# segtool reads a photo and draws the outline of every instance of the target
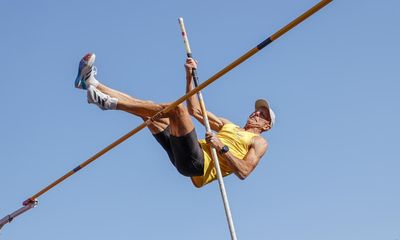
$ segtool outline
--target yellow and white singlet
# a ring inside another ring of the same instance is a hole
[[[229,123],[224,125],[220,131],[216,135],[221,141],[225,145],[229,146],[229,152],[239,159],[243,159],[247,153],[250,147],[252,138],[259,135],[253,133],[247,132],[236,125],[231,123]],[[193,184],[197,187],[201,187],[211,182],[217,178],[216,168],[215,167],[214,162],[211,156],[210,146],[206,142],[205,140],[199,140],[204,156],[204,172],[203,176],[195,176],[191,177]],[[222,175],[225,177],[233,172],[233,170],[226,161],[223,157],[218,154],[219,161]]]

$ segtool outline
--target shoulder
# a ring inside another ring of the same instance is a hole
[[[225,118],[220,118],[222,117],[219,118],[223,125],[228,124],[233,124],[231,121]]]
[[[252,159],[253,159],[255,164],[257,164],[259,160],[263,157],[266,152],[268,148],[268,144],[267,140],[260,136],[255,136],[252,138],[252,142],[250,147],[249,152],[251,152]]]
[[[265,152],[267,150],[268,146],[268,142],[264,137],[260,136],[254,136],[252,139],[252,147],[253,147]]]
[[[232,124],[234,125],[230,120],[223,118],[219,117],[220,124],[218,124],[218,131],[221,131],[223,127],[227,126],[228,125]]]

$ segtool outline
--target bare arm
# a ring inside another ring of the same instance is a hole
[[[221,155],[228,163],[233,169],[236,176],[242,180],[244,180],[255,168],[266,151],[268,147],[268,143],[263,137],[257,136],[252,139],[252,143],[248,152],[243,160],[236,158],[232,153],[228,152]],[[218,151],[220,151],[224,145],[215,135],[214,133],[206,133],[206,138],[207,142],[211,145]]]
[[[202,124],[204,125],[204,120],[200,103],[196,94],[187,99],[187,105],[189,113],[195,118]],[[186,71],[186,91],[187,93],[191,91],[194,87],[194,84],[192,74],[192,69],[196,69],[197,68],[197,64],[194,59],[190,58],[189,57],[186,61],[185,67]],[[219,131],[222,128],[224,124],[229,123],[230,123],[230,121],[226,119],[218,117],[212,113],[208,111],[207,110],[207,115],[210,125],[211,129],[215,131]]]

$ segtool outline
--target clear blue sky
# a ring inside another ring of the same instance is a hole
[[[208,109],[243,126],[255,100],[261,96],[269,99],[277,115],[276,127],[264,135],[270,143],[269,151],[249,178],[242,182],[234,176],[226,177],[225,181],[239,239],[310,240],[400,240],[399,136],[400,132],[400,85],[399,80],[400,2],[395,0],[375,1],[335,1],[203,91]],[[52,1],[48,0],[28,1],[15,0],[0,2],[1,43],[0,48],[1,83],[0,154],[0,218],[19,208],[23,201],[115,140],[140,124],[140,120],[122,112],[104,112],[86,103],[86,93],[73,87],[80,58],[87,52],[95,52],[97,56],[98,78],[106,84],[138,97],[163,102],[175,100],[184,94],[184,49],[177,20],[180,16],[184,17],[194,56],[198,59],[200,80],[204,80],[252,48],[317,2],[313,0],[183,1]],[[40,205],[7,225],[0,234],[0,239],[11,240],[39,239],[43,240],[132,239],[230,239],[217,182],[197,190],[170,165],[166,155],[147,130],[143,130],[80,172],[39,198]],[[198,126],[198,135],[202,137],[205,131]]]

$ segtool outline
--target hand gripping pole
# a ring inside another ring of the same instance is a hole
[[[233,220],[228,199],[221,171],[219,161],[215,147],[211,147],[211,154],[214,161],[217,174],[217,177],[219,184],[220,191],[222,198],[227,219],[231,237],[232,240],[236,240],[237,239]],[[180,25],[182,36],[184,43],[187,57],[192,58],[192,55],[188,38],[184,23],[182,18],[178,19]],[[212,132],[209,122],[205,105],[201,91],[200,90],[197,94],[200,105],[202,111],[204,122],[205,127],[207,132]],[[195,87],[199,86],[198,85],[198,80],[197,69],[192,69],[192,75]]]
[[[0,228],[10,221],[7,220],[12,219],[25,212],[33,207],[32,202],[36,202],[36,199],[77,172],[91,163],[115,147],[146,127],[148,125],[155,120],[158,119],[168,112],[176,107],[187,99],[200,91],[243,62],[290,30],[321,9],[334,0],[322,0],[310,9],[268,38],[221,70],[212,76],[207,80],[189,92],[161,111],[157,113],[151,118],[141,124],[103,149],[75,168],[44,188],[34,195],[23,202],[24,207],[23,207],[2,219],[0,223]]]

